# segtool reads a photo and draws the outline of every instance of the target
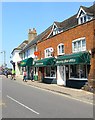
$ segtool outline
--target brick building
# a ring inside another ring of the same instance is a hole
[[[78,13],[73,16],[62,22],[55,22],[48,28],[46,33],[45,34],[42,38],[42,39],[37,42],[37,51],[39,52],[38,59],[41,59],[37,61],[36,60],[35,67],[37,68],[39,77],[38,79],[48,83],[56,83],[59,85],[69,86],[72,87],[72,83],[73,83],[73,87],[77,85],[77,86],[82,87],[88,80],[89,72],[92,65],[93,67],[93,64],[91,64],[91,51],[93,47],[93,43],[95,36],[94,30],[95,18],[95,3],[94,5],[88,8],[83,6],[80,6]]]

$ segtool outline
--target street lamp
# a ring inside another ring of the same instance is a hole
[[[1,51],[0,53],[2,53],[3,54],[4,52],[4,68],[6,65],[6,52],[5,51]]]

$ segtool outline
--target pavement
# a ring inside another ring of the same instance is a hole
[[[60,86],[56,84],[50,84],[42,83],[38,81],[35,81],[27,80],[27,82],[24,82],[21,77],[16,76],[18,77],[16,77],[16,82],[18,82],[23,84],[28,85],[42,89],[47,90],[53,92],[55,92],[57,94],[64,95],[66,97],[80,101],[91,104],[95,104],[95,94],[91,93],[92,92],[85,91],[81,89],[77,89],[61,86]]]

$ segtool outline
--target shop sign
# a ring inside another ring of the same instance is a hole
[[[58,64],[67,63],[71,63],[76,62],[76,59],[70,59],[68,60],[64,59],[66,60],[57,61],[56,63]]]
[[[35,54],[33,55],[38,56],[39,54],[39,52],[37,51],[33,53]]]
[[[36,65],[43,65],[43,63],[36,63]]]

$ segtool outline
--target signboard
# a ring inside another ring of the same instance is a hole
[[[36,50],[34,53],[35,56],[38,56],[39,54],[38,50],[37,52]]]

